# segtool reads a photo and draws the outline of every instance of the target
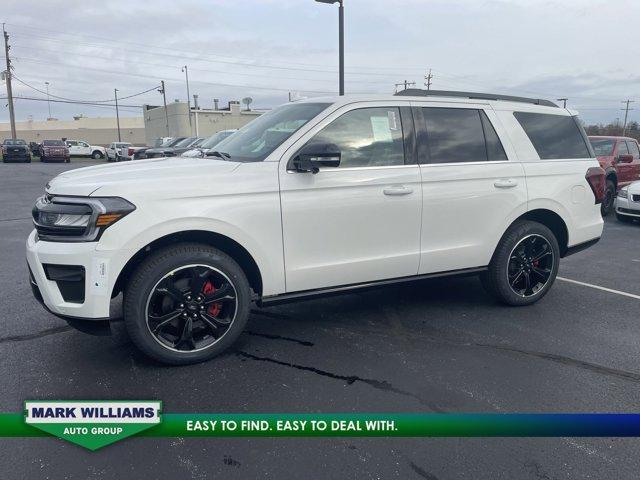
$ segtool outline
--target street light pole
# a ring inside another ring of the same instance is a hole
[[[344,79],[345,75],[344,68],[344,0],[316,0],[316,2],[330,4],[339,3],[339,95],[344,95]]]
[[[48,114],[49,112],[48,119],[49,120],[52,118],[51,111],[50,103],[49,88],[50,83],[47,81],[46,83],[45,81],[47,95],[48,109]]]
[[[118,137],[118,142],[121,142],[121,134],[119,118],[119,110],[118,106],[117,89],[114,89],[115,102],[116,112],[117,125]]]
[[[191,113],[190,94],[189,83],[188,72],[188,68],[186,64],[185,66],[183,66],[182,70],[185,74],[186,80],[187,96],[188,110],[188,114],[190,130],[190,136],[193,132],[192,123]]]

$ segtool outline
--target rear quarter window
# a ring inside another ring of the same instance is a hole
[[[527,112],[514,112],[515,117],[522,127],[532,143],[541,160],[554,159],[566,159],[589,158],[591,155],[584,136],[574,117],[570,116]]]

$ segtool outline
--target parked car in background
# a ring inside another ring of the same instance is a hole
[[[217,155],[205,158],[167,158],[135,165],[93,167],[69,171],[51,180],[32,210],[35,227],[25,245],[33,295],[50,311],[82,331],[108,329],[111,299],[123,292],[123,319],[132,342],[147,355],[171,365],[204,361],[228,349],[245,329],[253,301],[262,306],[373,287],[451,275],[478,275],[490,295],[513,307],[534,304],[553,287],[561,259],[598,242],[604,228],[600,210],[605,178],[578,120],[569,111],[543,100],[459,92],[441,93],[410,90],[399,96],[344,96],[288,103],[259,117],[217,145]],[[393,303],[395,295],[383,289],[382,295]],[[77,217],[70,229],[68,217]]]
[[[172,147],[174,146],[186,138],[187,137],[163,137],[156,140],[153,147],[143,147],[136,151],[133,157],[135,159],[141,159],[161,157],[165,155],[157,155],[153,152],[160,151],[163,149]],[[146,155],[148,151],[152,151],[151,156]],[[163,142],[156,146],[159,140],[163,140]]]
[[[142,151],[147,147],[134,146],[130,143],[126,142],[113,142],[106,147],[106,157],[109,162],[113,161],[117,162],[122,161],[129,161],[137,157],[140,151]]]
[[[620,222],[629,223],[635,219],[640,220],[640,180],[623,187],[619,190],[615,201],[615,209],[616,217]]]
[[[635,181],[640,179],[640,147],[635,139],[628,137],[606,136],[590,136],[589,140],[594,150],[601,167],[605,169],[606,177],[606,189],[601,208],[603,216],[608,215],[613,210],[616,194],[619,189]]]
[[[44,140],[40,146],[39,152],[40,162],[63,162],[70,163],[70,156],[69,149],[63,140]]]
[[[106,151],[105,147],[99,146],[92,146],[87,142],[79,140],[67,140],[65,142],[69,149],[71,156],[78,156],[91,157],[95,159],[102,159],[106,157]]]
[[[236,129],[232,129],[228,130],[225,130],[218,132],[204,140],[203,142],[198,145],[194,145],[188,150],[181,155],[187,157],[203,157],[208,150],[212,149],[220,142],[238,130]]]
[[[176,137],[160,137],[156,139],[152,143],[150,148],[157,148],[167,144],[175,138]]]
[[[185,152],[195,145],[199,142],[203,141],[203,139],[196,137],[186,137],[181,139],[177,138],[171,141],[168,145],[156,148],[146,150],[146,158],[171,157],[179,155]]]
[[[0,148],[3,162],[5,163],[12,162],[17,162],[30,163],[32,159],[31,153],[27,144],[24,140],[16,139],[5,139]]]

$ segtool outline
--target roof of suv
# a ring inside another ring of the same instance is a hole
[[[537,111],[568,115],[576,115],[574,111],[567,109],[561,108],[552,102],[547,100],[494,94],[450,91],[429,91],[417,89],[409,89],[395,95],[373,94],[353,94],[342,96],[313,97],[299,100],[295,103],[320,103],[324,102],[336,105],[344,105],[356,102],[367,101],[396,101],[400,100],[441,103],[460,103],[489,104],[498,109]]]

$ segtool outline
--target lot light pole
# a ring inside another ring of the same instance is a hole
[[[181,71],[185,73],[186,81],[187,96],[188,110],[188,114],[190,130],[190,136],[193,132],[192,125],[190,96],[189,81],[188,72],[188,68],[186,64],[182,69]]]
[[[118,90],[114,89],[115,102],[116,110],[117,127],[118,135],[118,142],[121,142],[121,134],[119,118],[119,114],[118,101],[117,94]]]
[[[48,120],[50,120],[52,118],[50,102],[49,89],[49,85],[51,84],[47,81],[46,83],[45,81],[47,95],[48,111]]]
[[[339,95],[344,95],[344,0],[315,0],[316,2],[330,4],[339,3]]]

